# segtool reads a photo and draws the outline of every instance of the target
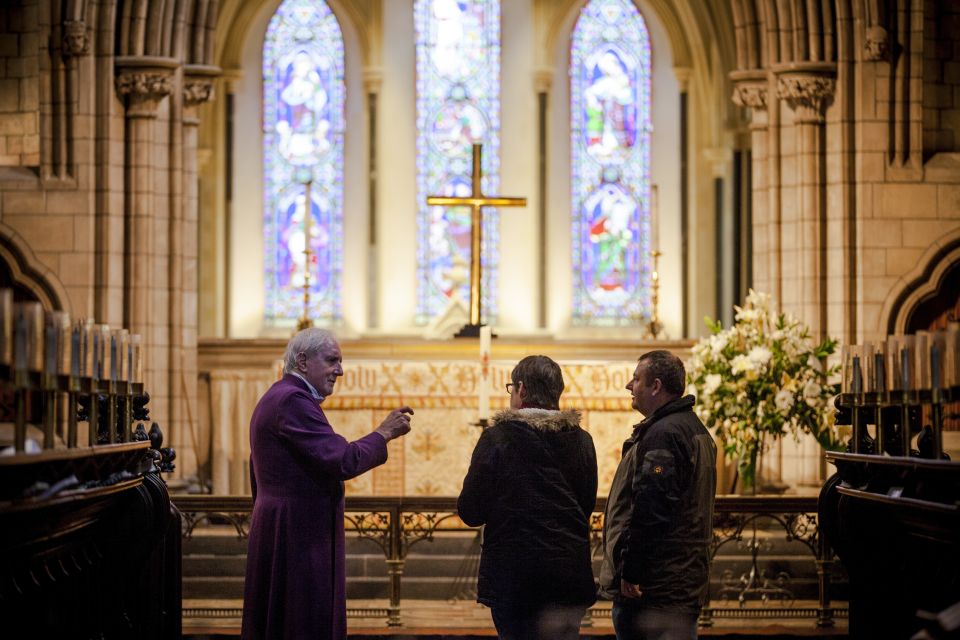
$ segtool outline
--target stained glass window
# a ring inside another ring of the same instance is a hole
[[[270,21],[263,48],[263,85],[265,314],[268,325],[299,317],[303,312],[305,279],[309,268],[310,317],[320,324],[337,323],[341,318],[344,98],[344,50],[340,26],[328,6],[321,0],[284,0]],[[306,192],[310,192],[309,224],[304,224]],[[307,261],[307,235],[311,251]]]
[[[471,190],[471,149],[474,142],[483,143],[482,190],[493,195],[498,189],[500,111],[499,96],[499,0],[415,0],[417,85],[417,164],[418,212],[417,279],[418,283],[417,322],[423,325],[444,312],[456,297],[469,308],[469,288],[471,211],[468,207],[427,206],[425,202],[428,195],[468,195]],[[495,209],[485,208],[481,247],[482,287],[481,307],[484,322],[493,322],[496,316],[498,221]]]
[[[631,0],[591,0],[581,11],[572,36],[570,73],[571,91],[571,157],[573,264],[574,273],[573,318],[574,324],[608,326],[640,323],[651,315],[650,167],[651,109],[651,47],[645,22]]]

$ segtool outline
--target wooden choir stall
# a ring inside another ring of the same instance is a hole
[[[163,436],[156,422],[149,426],[148,397],[142,381],[141,337],[87,321],[71,322],[66,313],[45,311],[37,302],[14,303],[11,290],[0,290],[0,388],[2,392],[0,428],[0,613],[5,637],[133,638],[172,638],[180,636],[180,515],[172,505],[160,472],[172,470],[173,450],[162,446]]]
[[[842,394],[837,399],[837,423],[850,425],[852,434],[847,452],[826,454],[838,472],[824,484],[819,503],[821,529],[848,571],[850,632],[852,638],[935,638],[960,637],[960,463],[943,456],[944,422],[956,424],[960,393],[960,325],[954,324],[945,331],[889,337],[886,342],[860,345],[845,350]]]

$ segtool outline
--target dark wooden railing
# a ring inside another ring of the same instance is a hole
[[[715,618],[810,618],[818,626],[833,626],[834,618],[846,616],[846,608],[832,606],[830,588],[834,557],[819,535],[816,497],[741,496],[718,496],[715,505],[715,528],[711,557],[734,546],[748,551],[751,560],[749,570],[721,588],[726,598],[735,602],[733,606],[716,606],[713,601],[704,609],[700,622],[702,626],[711,626]],[[350,617],[385,617],[388,626],[402,626],[402,580],[406,558],[412,547],[445,531],[470,531],[456,516],[456,499],[449,497],[347,497],[346,502],[345,527],[351,532],[378,545],[384,555],[389,579],[389,598],[386,608],[347,609]],[[773,535],[783,540],[799,542],[815,567],[818,578],[818,600],[815,606],[795,606],[788,581],[766,576],[763,540],[770,540]],[[197,526],[210,522],[231,524],[241,540],[247,536],[252,503],[250,497],[234,496],[179,495],[172,499],[183,515],[183,536],[189,539]],[[591,523],[594,549],[600,549],[605,499],[599,499]],[[184,611],[184,616],[203,617],[239,616],[240,610],[220,611],[209,609]],[[590,616],[609,616],[609,608],[593,608]],[[762,606],[749,606],[754,599]],[[780,606],[769,604],[779,599]]]

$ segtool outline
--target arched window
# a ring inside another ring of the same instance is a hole
[[[417,84],[417,190],[418,194],[417,299],[417,323],[424,324],[444,312],[457,296],[466,308],[469,304],[470,232],[470,208],[428,206],[424,203],[428,195],[467,195],[471,188],[471,146],[475,141],[483,144],[483,192],[496,194],[498,187],[500,111],[499,93],[500,15],[498,0],[415,0]],[[485,208],[481,251],[483,320],[490,323],[496,316],[498,224],[495,210]]]
[[[571,100],[571,155],[572,223],[574,284],[572,317],[574,324],[603,326],[637,324],[651,315],[650,167],[651,101],[651,47],[645,22],[631,0],[591,0],[581,11],[573,33],[570,64]]]
[[[263,86],[265,313],[267,324],[280,324],[303,315],[304,285],[309,267],[310,317],[322,324],[335,324],[341,319],[342,223],[343,218],[344,50],[341,31],[336,18],[323,0],[284,0],[270,21],[263,48]],[[304,224],[306,192],[310,193],[310,224]],[[306,253],[308,234],[311,253]]]

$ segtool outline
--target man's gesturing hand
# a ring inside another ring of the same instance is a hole
[[[393,410],[385,419],[376,430],[381,435],[388,441],[404,435],[409,432],[411,428],[410,424],[411,418],[414,412],[410,407],[405,406],[398,409]]]

